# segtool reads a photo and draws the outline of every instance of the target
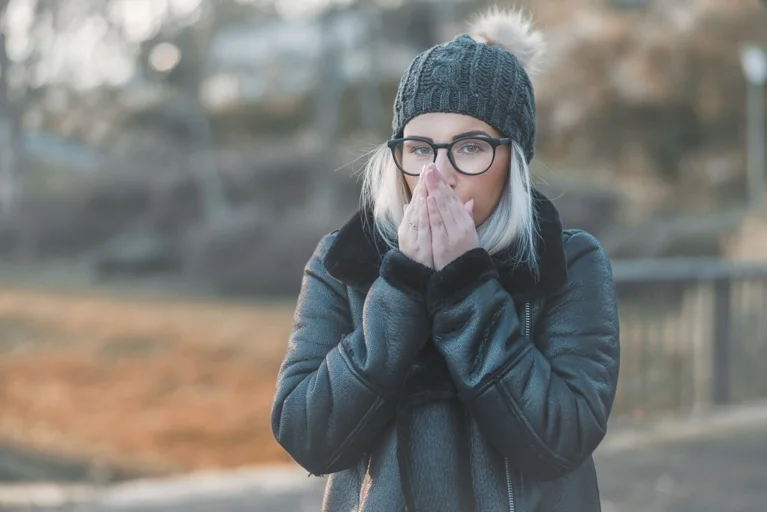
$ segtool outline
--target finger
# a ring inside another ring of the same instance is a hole
[[[446,199],[446,203],[453,207],[458,206],[463,206],[458,196],[453,188],[449,186],[444,176],[441,172],[437,172],[436,175],[438,179],[438,187],[444,195]]]
[[[447,241],[447,233],[444,222],[437,204],[437,200],[434,196],[430,195],[427,198],[428,213],[431,232],[432,244],[442,248],[446,247]]]
[[[410,233],[411,229],[409,225],[409,210],[411,209],[409,206],[405,208],[405,212],[398,228],[398,244],[400,249],[404,250],[410,247],[413,234]]]
[[[416,198],[417,204],[413,216],[413,222],[417,225],[418,229],[416,239],[418,244],[420,244],[424,236],[428,236],[429,229],[427,208],[426,201],[426,197],[427,195],[424,187],[419,184]]]
[[[415,240],[414,233],[410,233],[414,231],[410,224],[413,223],[413,219],[415,219],[415,212],[417,212],[417,202],[416,198],[417,186],[412,189],[411,196],[404,206],[404,211],[400,226],[402,230],[400,230],[400,236],[404,236],[407,237],[408,241]]]
[[[402,220],[400,224],[402,225],[406,225],[412,215],[411,213],[413,208],[412,205],[413,202],[411,197],[411,201],[404,203],[403,208],[403,213]]]
[[[472,221],[474,221],[474,200],[470,199],[464,206],[465,209]]]
[[[462,202],[454,191],[448,190],[446,193],[450,199],[448,203],[449,208],[455,223],[458,226],[473,225],[473,220],[472,216],[473,210],[473,201],[470,207],[472,210],[470,211],[468,206]]]
[[[417,223],[418,227],[417,238],[417,244],[425,247],[430,248],[432,241],[426,193],[422,187],[420,194],[418,212],[418,218]]]
[[[443,176],[439,175],[439,183],[438,188],[445,198],[445,203],[453,223],[456,226],[461,226],[465,224],[473,224],[473,202],[471,204],[472,210],[470,213],[467,209],[453,189],[449,186]]]
[[[434,171],[431,175],[436,183],[434,187],[434,192],[431,194],[434,198],[446,230],[448,234],[454,229],[457,224],[457,220],[452,210],[450,194],[454,194],[450,188],[442,181],[438,175],[438,171]]]
[[[417,200],[419,192],[423,187],[423,178],[420,176],[416,184],[413,188],[411,195],[411,203],[413,206],[414,211],[417,211],[418,204],[418,200]]]
[[[409,205],[409,209],[407,211],[408,221],[416,218],[414,214],[418,211],[418,196],[419,190],[423,187],[422,183],[423,179],[419,177],[419,179],[416,184],[411,191],[410,198],[409,202],[405,204]]]
[[[419,192],[422,187],[420,178],[414,187],[413,187],[411,191],[409,200],[407,204],[408,206],[406,213],[406,220],[409,222],[413,222],[417,221]]]

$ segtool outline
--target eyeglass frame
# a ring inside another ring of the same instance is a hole
[[[469,176],[477,176],[486,173],[492,166],[495,161],[498,146],[509,144],[512,142],[512,138],[497,138],[480,135],[468,135],[454,140],[448,143],[435,143],[428,139],[418,136],[390,139],[387,144],[392,154],[392,157],[399,171],[406,175],[415,177],[420,176],[420,173],[416,174],[409,173],[402,168],[397,160],[395,152],[395,147],[399,144],[409,140],[414,140],[426,143],[432,147],[434,154],[434,158],[432,163],[436,162],[439,149],[447,149],[447,156],[454,169],[461,174]],[[460,170],[454,158],[452,151],[453,145],[466,140],[481,140],[490,144],[493,150],[493,156],[491,161],[487,168],[483,171],[478,173],[468,173]]]

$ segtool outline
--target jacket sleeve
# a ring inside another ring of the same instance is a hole
[[[619,325],[611,267],[599,243],[588,233],[578,231],[564,242],[568,265],[568,280],[563,288],[544,302],[542,316],[532,333],[534,339],[525,338],[524,323],[512,298],[501,286],[489,255],[482,248],[470,251],[433,276],[429,287],[428,304],[434,315],[433,326],[437,347],[444,357],[464,401],[490,442],[526,475],[541,480],[555,479],[578,467],[597,447],[604,437],[616,390],[619,368]]]
[[[431,326],[423,299],[429,270],[394,249],[385,255],[381,268],[381,275],[372,285],[365,301],[359,326],[354,328],[346,287],[328,274],[322,262],[332,239],[332,234],[325,237],[306,266],[286,355],[279,371],[271,417],[273,434],[279,443],[301,466],[316,475],[332,473],[351,467],[376,440],[395,410],[395,401],[413,360],[430,336]]]

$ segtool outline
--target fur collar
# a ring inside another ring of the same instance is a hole
[[[494,258],[498,267],[501,285],[517,300],[530,300],[544,298],[554,293],[565,283],[567,276],[562,227],[558,211],[544,195],[533,188],[534,209],[537,215],[539,234],[536,244],[539,272],[539,279],[527,267],[506,265],[499,263],[499,258]],[[337,233],[336,237],[328,251],[324,264],[330,275],[347,285],[363,293],[367,293],[371,285],[378,277],[381,260],[387,249],[386,244],[374,230],[371,210],[365,209],[355,214]]]

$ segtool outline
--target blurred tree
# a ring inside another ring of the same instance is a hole
[[[185,101],[181,109],[183,129],[193,132],[194,140],[211,140],[209,126],[197,99],[205,61],[203,55],[218,24],[231,22],[257,9],[234,0],[221,0],[214,2],[186,3],[190,8],[172,0],[126,0],[0,0],[0,209],[9,210],[20,196],[23,159],[23,136],[27,114],[34,113],[34,128],[62,132],[65,128],[72,135],[85,137],[92,125],[87,118],[73,109],[73,101],[95,105],[113,96],[109,90],[143,78],[171,86]],[[162,41],[170,41],[181,56],[181,60],[167,69],[152,69],[150,55]],[[106,108],[114,110],[117,102],[112,101]],[[213,189],[209,178],[207,189]]]
[[[23,171],[26,162],[23,141],[26,115],[43,101],[54,107],[47,110],[59,116],[64,112],[71,96],[71,89],[79,83],[77,73],[58,62],[67,45],[62,43],[61,35],[74,33],[88,23],[96,31],[103,26],[101,38],[108,41],[127,41],[125,31],[110,14],[111,0],[90,0],[86,3],[63,0],[0,0],[0,211],[8,212],[16,205],[21,195]],[[92,48],[77,48],[85,54],[92,55]],[[37,123],[45,125],[46,118]],[[38,108],[38,114],[47,109]]]
[[[12,209],[19,194],[20,185],[21,145],[21,121],[22,109],[20,104],[13,101],[11,89],[11,61],[8,54],[7,35],[7,20],[6,16],[10,0],[0,0],[0,213],[7,213]]]
[[[612,5],[618,8],[645,8],[650,4],[651,0],[611,0]]]
[[[208,115],[200,100],[208,60],[207,55],[211,42],[217,33],[229,24],[238,23],[259,13],[259,7],[232,0],[221,0],[217,2],[202,3],[197,21],[191,24],[171,19],[165,22],[155,36],[142,42],[137,60],[137,66],[140,75],[162,87],[170,96],[157,108],[148,109],[132,120],[132,125],[143,132],[148,128],[179,134],[174,143],[178,146],[182,166],[192,170],[196,176],[207,221],[227,217],[230,209],[223,182],[214,154],[215,142]],[[177,60],[167,68],[160,67],[153,57],[159,50],[172,48],[177,54]]]

